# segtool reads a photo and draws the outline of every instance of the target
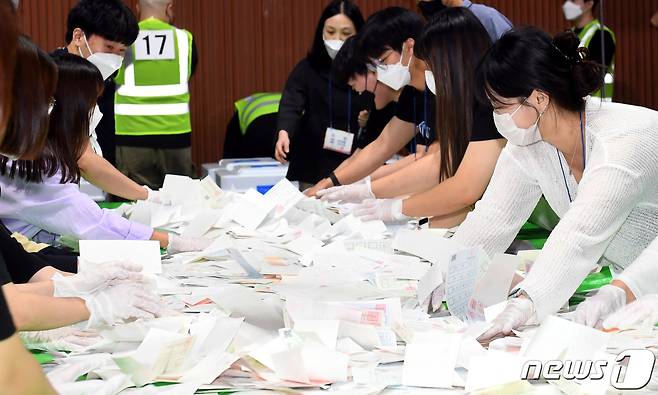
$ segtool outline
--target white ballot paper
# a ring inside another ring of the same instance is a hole
[[[186,176],[167,174],[164,179],[163,186],[160,191],[165,193],[171,197],[172,202],[174,205],[199,204],[202,202],[203,192],[200,181]]]
[[[429,297],[434,290],[440,286],[443,282],[443,276],[445,268],[438,264],[434,264],[419,281],[417,292],[417,298],[418,302],[422,305]]]
[[[234,202],[225,209],[229,212],[232,220],[250,230],[255,230],[265,219],[271,211],[271,207],[267,202],[264,196],[259,193],[255,190],[249,189]]]
[[[511,353],[493,350],[490,350],[484,355],[473,356],[470,360],[465,390],[470,393],[488,388],[508,385],[512,383],[516,383],[520,381],[520,376],[523,366],[523,359],[517,355]]]
[[[212,228],[219,219],[222,213],[221,211],[217,210],[204,210],[197,214],[194,218],[186,227],[181,236],[188,237],[201,237]]]
[[[528,344],[521,349],[521,354],[526,358],[545,362],[556,359],[569,360],[590,360],[605,350],[609,340],[610,334],[554,316],[548,316],[541,324]]]
[[[446,267],[450,257],[462,248],[457,242],[444,237],[444,232],[436,232],[430,229],[418,230],[412,230],[402,229],[397,232],[392,245],[393,249],[417,256],[434,264],[439,264]]]
[[[511,284],[516,270],[520,264],[520,260],[517,256],[505,254],[496,254],[488,266],[486,272],[478,279],[474,293],[469,303],[469,311],[468,315],[470,319],[475,319],[479,320],[486,319],[485,309],[507,300]]]
[[[101,264],[105,262],[118,261],[125,261],[141,265],[143,269],[142,273],[155,274],[162,273],[162,268],[160,254],[160,247],[158,241],[124,240],[80,240],[79,244],[80,252],[80,258],[89,263]]]
[[[403,369],[402,385],[410,386],[436,388],[452,388],[453,377],[463,335],[458,333],[448,333],[434,330],[415,334],[411,343],[407,344],[405,354]]]
[[[300,201],[305,197],[291,182],[284,178],[281,180],[265,193],[265,197],[272,210],[272,214],[275,218],[279,218],[283,216]]]
[[[122,372],[131,376],[132,381],[139,386],[147,384],[155,380],[162,375],[175,374],[179,372],[183,367],[187,357],[194,342],[194,337],[187,335],[166,331],[159,329],[151,329],[147,334],[144,340],[136,350],[123,355],[117,354],[114,358],[115,363],[119,366]]]
[[[451,257],[446,276],[446,288],[445,299],[451,314],[463,320],[467,319],[468,308],[468,304],[474,292],[477,279],[481,266],[482,260],[487,258],[480,247],[475,247],[462,250],[458,252]]]

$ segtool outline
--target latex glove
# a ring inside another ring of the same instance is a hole
[[[626,294],[624,290],[619,287],[612,285],[605,285],[599,289],[597,293],[578,305],[574,315],[574,321],[578,323],[592,327],[600,328],[602,321],[606,319],[609,315],[618,310],[626,304]]]
[[[26,347],[31,350],[60,351],[81,351],[104,340],[97,331],[85,331],[70,327],[64,327],[55,329],[43,331],[36,331],[20,332],[20,336]]]
[[[639,326],[653,327],[658,321],[658,294],[651,294],[642,297],[623,307],[604,320],[602,326],[605,329],[619,329],[621,330]]]
[[[155,191],[151,189],[147,186],[143,186],[147,191],[148,195],[146,201],[148,202],[166,205],[171,205],[172,203],[171,199],[169,195],[162,191]]]
[[[508,335],[512,333],[512,330],[517,328],[527,323],[533,316],[535,312],[534,304],[529,298],[523,297],[517,297],[509,300],[507,305],[503,311],[493,320],[491,328],[479,337],[477,341],[488,341],[500,335]]]
[[[167,247],[167,252],[172,255],[183,252],[201,251],[208,247],[212,242],[212,240],[205,238],[198,238],[186,237],[170,234],[169,237],[169,243]]]
[[[161,316],[164,310],[164,306],[157,295],[150,291],[148,287],[143,287],[133,284],[120,284],[110,287],[100,292],[90,295],[82,296],[90,313],[90,317],[87,324],[87,329],[92,328],[98,328],[136,319],[150,319]]]
[[[379,199],[375,200],[367,200],[355,208],[352,214],[364,221],[381,220],[385,222],[398,222],[407,220],[411,218],[402,213],[402,199]]]
[[[144,276],[140,273],[142,266],[127,262],[108,262],[106,263],[98,264],[73,276],[66,276],[56,273],[52,278],[54,290],[53,296],[58,297],[72,297],[85,295],[94,293],[108,286],[124,282],[127,283],[140,283],[145,281]],[[88,265],[81,260],[79,262],[79,268]]]
[[[336,201],[340,201],[354,203],[360,203],[366,200],[371,200],[376,198],[372,191],[370,177],[367,177],[364,182],[355,183],[350,185],[338,186],[318,191],[316,194],[321,200],[333,202]]]

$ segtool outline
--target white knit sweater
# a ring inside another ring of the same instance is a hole
[[[481,245],[490,256],[505,251],[533,210],[542,194],[561,220],[548,239],[538,259],[525,280],[519,285],[533,300],[539,319],[556,312],[563,306],[589,272],[599,264],[610,264],[619,272],[629,266],[658,235],[658,112],[641,107],[588,100],[586,111],[586,168],[579,184],[570,173],[565,158],[560,155],[573,201],[571,205],[555,147],[543,141],[526,147],[507,145],[498,161],[491,181],[483,197],[456,232],[454,239],[465,246]],[[647,293],[658,293],[658,260],[640,259],[620,277],[638,297]]]

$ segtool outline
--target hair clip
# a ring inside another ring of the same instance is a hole
[[[586,47],[578,47],[576,52],[576,56],[575,63],[581,63],[585,62],[589,60],[589,49]]]

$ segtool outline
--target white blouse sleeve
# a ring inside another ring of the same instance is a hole
[[[482,246],[485,252],[491,257],[495,254],[504,252],[510,245],[527,219],[531,214],[542,194],[540,187],[535,178],[531,176],[514,155],[524,148],[515,147],[508,144],[503,150],[496,165],[492,178],[482,198],[476,205],[474,211],[470,213],[452,238],[463,246]]]
[[[625,270],[617,278],[625,283],[632,291],[636,298],[649,294],[658,294],[658,238],[656,238],[646,250]]]

